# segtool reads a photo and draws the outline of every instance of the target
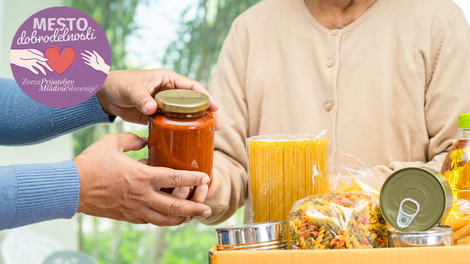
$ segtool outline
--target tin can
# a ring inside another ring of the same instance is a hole
[[[429,168],[423,168],[412,167],[399,170],[390,175],[383,185],[380,194],[380,208],[387,223],[397,230],[404,232],[417,232],[430,230],[440,224],[441,220],[446,218],[451,209],[453,200],[451,187],[445,178],[438,172]]]
[[[282,250],[286,248],[286,241],[285,237],[286,231],[286,221],[279,221],[275,222],[271,222],[251,224],[242,225],[216,229],[217,235],[217,249],[220,251],[229,251],[240,250],[244,251],[261,250]]]
[[[388,240],[388,247],[420,247],[443,246],[451,246],[455,244],[452,231],[450,226],[440,225],[428,231],[418,232],[401,232],[395,229],[389,229]]]

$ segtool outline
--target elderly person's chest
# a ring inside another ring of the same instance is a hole
[[[259,121],[259,127],[255,125],[252,132],[257,133],[266,130],[282,130],[282,132],[308,132],[305,130],[317,130],[322,127],[329,128],[333,122],[340,126],[342,122],[354,118],[378,118],[385,116],[398,118],[409,111],[423,111],[425,96],[426,84],[432,65],[433,49],[431,44],[432,40],[417,28],[415,33],[410,28],[401,33],[391,22],[380,25],[359,27],[349,31],[337,30],[322,32],[312,29],[298,30],[277,36],[274,33],[271,39],[260,39],[255,47],[251,45],[247,63],[246,93],[250,116]],[[282,122],[273,122],[273,120],[286,120]],[[306,120],[301,125],[298,120]]]

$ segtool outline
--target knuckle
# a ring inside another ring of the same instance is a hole
[[[129,132],[126,132],[122,134],[125,135],[129,137],[138,137],[133,133]]]
[[[164,87],[168,85],[169,84],[171,84],[172,79],[168,74],[164,73],[161,77],[161,85]]]
[[[135,134],[130,132],[127,132],[122,134],[124,138],[125,137],[126,137],[133,141],[136,140],[140,139],[140,137],[139,137]]]
[[[131,220],[136,218],[136,213],[134,209],[132,208],[127,208],[121,212],[121,217],[127,221]]]
[[[123,99],[130,98],[131,92],[131,88],[129,87],[124,88],[126,89],[117,89],[117,91],[120,99],[121,98]]]
[[[134,99],[137,104],[139,104],[143,102],[148,96],[149,95],[144,93],[140,93],[136,95],[135,99]]]
[[[136,169],[135,167],[133,177],[137,183],[147,183],[151,181],[155,177],[151,177],[146,169],[146,167],[140,166],[136,166]]]
[[[173,186],[170,187],[176,187],[181,186],[181,185],[183,182],[183,176],[179,171],[173,170],[171,173],[170,177],[170,181]]]
[[[206,90],[204,86],[199,82],[195,80],[192,81],[194,81],[194,85],[198,88],[204,88],[202,89]]]
[[[116,134],[105,134],[107,135],[103,136],[103,139],[108,142],[108,144],[112,145],[113,146],[119,146],[120,144],[120,135]]]
[[[168,214],[171,216],[176,216],[180,214],[181,213],[181,209],[182,205],[180,201],[174,201],[170,206]]]
[[[196,186],[200,185],[202,181],[202,177],[198,176],[194,176],[193,179],[193,185]]]
[[[167,69],[158,69],[159,73],[165,75],[174,74],[176,73]]]

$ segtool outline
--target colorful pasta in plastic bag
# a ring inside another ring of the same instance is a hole
[[[249,205],[252,213],[250,221],[254,223],[287,220],[287,216],[294,202],[309,195],[328,192],[329,183],[328,172],[328,140],[326,136],[326,130],[319,134],[305,135],[270,135],[247,138],[247,148],[249,164],[250,186],[250,195],[251,201]]]
[[[386,247],[386,244],[388,231],[384,220],[379,209],[378,200],[372,193],[360,191],[354,191],[346,193],[336,193],[322,194],[310,196],[295,203],[289,215],[290,245],[290,249],[349,249],[372,248],[381,248]]]

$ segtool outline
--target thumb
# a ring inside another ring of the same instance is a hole
[[[156,102],[145,89],[141,88],[140,89],[136,89],[131,92],[131,96],[130,97],[132,101],[131,103],[138,109],[143,113],[147,115],[151,115],[155,113],[156,112],[158,107]]]
[[[104,137],[104,139],[112,141],[114,141],[121,152],[134,151],[140,150],[146,146],[148,141],[146,137],[140,137],[132,133],[125,133],[121,134],[109,134]]]

